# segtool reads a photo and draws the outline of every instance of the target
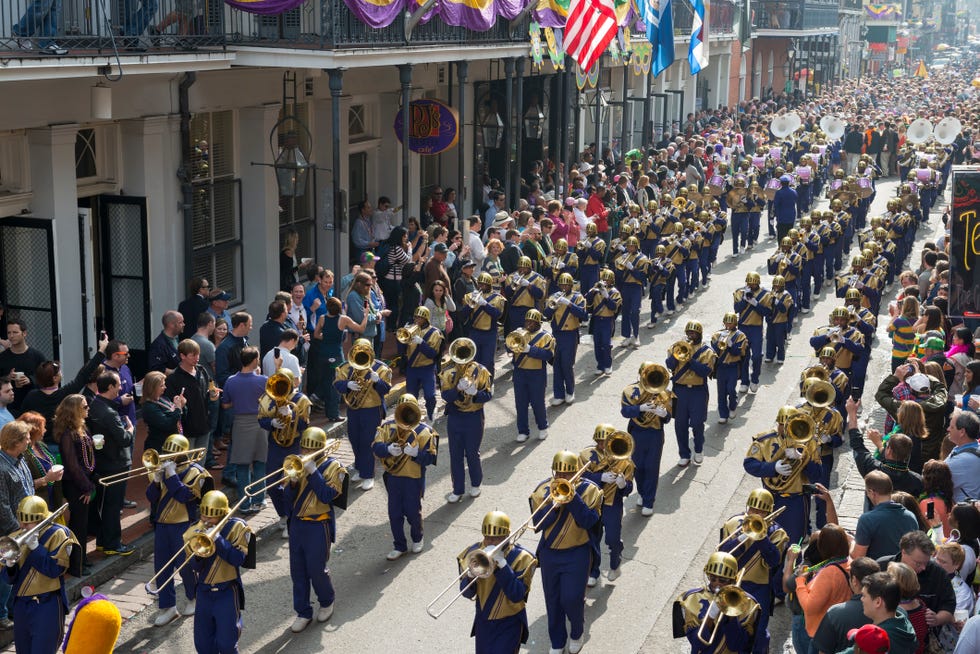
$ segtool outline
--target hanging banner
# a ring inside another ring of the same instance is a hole
[[[529,26],[530,48],[531,59],[533,68],[537,71],[541,70],[543,66],[544,48],[541,38],[541,30],[539,24],[532,20]]]
[[[980,317],[980,168],[976,167],[957,166],[952,169],[952,212],[950,224],[951,231],[950,238],[949,316]]]
[[[307,0],[225,0],[226,4],[247,13],[262,15],[277,15],[293,9],[303,4]]]
[[[435,155],[449,150],[457,145],[460,127],[458,115],[455,109],[440,101],[431,99],[421,99],[410,102],[409,149],[421,155]],[[401,110],[396,115],[393,127],[396,137],[401,142],[403,121]]]

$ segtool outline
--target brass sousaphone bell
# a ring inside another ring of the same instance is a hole
[[[693,357],[694,351],[693,345],[687,341],[678,341],[670,347],[669,352],[681,365],[686,364]]]
[[[516,355],[523,351],[529,340],[527,331],[523,328],[519,328],[508,334],[505,339],[505,344],[508,350]]]
[[[812,406],[819,408],[826,408],[833,404],[836,394],[836,389],[830,382],[814,378],[809,378],[804,383],[804,396],[807,402]]]

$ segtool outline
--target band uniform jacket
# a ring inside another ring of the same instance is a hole
[[[671,277],[674,273],[674,265],[669,259],[663,257],[650,260],[650,264],[648,270],[650,282],[651,286],[666,285]]]
[[[624,387],[621,398],[621,415],[629,420],[629,427],[635,426],[642,429],[649,429],[662,432],[664,425],[670,421],[673,411],[673,404],[676,398],[672,391],[664,391],[657,395],[651,395],[644,392],[637,382]],[[639,410],[639,406],[647,402],[661,405],[668,413],[662,417],[653,412],[643,412]]]
[[[836,352],[836,367],[846,370],[851,368],[854,360],[861,357],[864,351],[864,338],[854,327],[846,327],[839,331],[841,339],[836,341],[832,339],[836,328],[828,325],[818,328],[810,340],[811,347],[818,353],[821,348],[828,346],[833,347]]]
[[[833,455],[833,448],[838,447],[843,444],[844,424],[843,416],[833,406],[822,408],[814,406],[806,402],[797,403],[796,408],[810,415],[816,427],[815,437],[820,444],[820,457]]]
[[[528,282],[527,286],[512,283],[512,279],[508,279],[503,288],[504,296],[507,298],[509,306],[516,307],[520,307],[535,308],[539,300],[543,298],[547,292],[548,285],[547,280],[538,273],[531,271],[526,278]]]
[[[159,482],[151,481],[147,488],[146,494],[151,506],[155,522],[162,524],[178,524],[186,522],[196,522],[198,518],[198,505],[202,496],[214,488],[213,480],[209,472],[196,463],[178,465],[176,474],[165,478]]]
[[[360,390],[356,391],[348,390],[341,395],[350,409],[379,408],[383,415],[385,411],[384,400],[392,385],[392,369],[381,361],[375,359],[372,364],[371,371],[377,374],[380,380],[373,383],[370,379],[370,372],[356,370],[347,361],[339,366],[336,372],[336,380],[344,382],[354,381],[360,385]]]
[[[754,291],[748,291],[744,288],[740,288],[733,292],[734,310],[739,316],[738,326],[761,326],[770,312],[768,307],[769,299],[769,291],[764,288],[760,287]],[[758,303],[754,305],[749,302],[750,293],[752,298]]]
[[[563,256],[556,253],[548,256],[545,261],[545,270],[551,287],[556,286],[558,278],[561,274],[566,273],[570,274],[574,278],[578,277],[579,264],[578,257],[574,252],[568,251]]]
[[[784,289],[777,294],[775,291],[769,292],[766,297],[767,303],[770,313],[766,318],[767,322],[779,324],[786,323],[789,319],[789,315],[795,303],[791,294]]]
[[[39,536],[39,546],[34,550],[22,546],[16,565],[6,569],[9,581],[14,587],[16,597],[33,597],[48,593],[57,593],[63,610],[67,612],[68,602],[63,576],[68,567],[72,547],[80,547],[79,543],[74,535],[67,527],[52,523]],[[8,536],[16,538],[26,532],[19,528]],[[47,625],[54,630],[61,625]]]
[[[690,241],[682,234],[676,236],[667,243],[665,248],[666,252],[665,255],[675,267],[683,264],[688,258],[691,247]]]
[[[472,579],[464,575],[460,581],[460,590],[464,590],[463,597],[476,600],[476,611],[485,621],[499,620],[513,616],[524,610],[538,561],[530,551],[515,543],[507,547],[503,552],[507,562],[507,568],[495,568],[491,577]],[[457,562],[461,575],[466,569],[466,559],[471,552],[483,549],[482,542],[478,542],[469,546],[457,556]],[[523,642],[526,641],[526,628]],[[475,634],[475,625],[471,635]]]
[[[580,293],[573,291],[568,297],[570,305],[560,303],[553,309],[547,306],[543,313],[543,319],[551,321],[552,333],[574,331],[577,335],[580,323],[588,317],[585,298]]]
[[[586,448],[579,453],[580,465],[589,465],[588,471],[582,475],[593,482],[601,489],[603,496],[603,506],[609,506],[613,504],[617,495],[624,498],[631,494],[635,469],[635,465],[630,459],[620,460],[613,459],[605,452],[600,452],[596,447],[592,446]],[[616,483],[602,483],[601,476],[605,471],[623,475],[628,484],[621,490]]]
[[[440,391],[445,402],[447,413],[470,413],[482,410],[485,403],[492,398],[493,389],[489,371],[475,360],[463,365],[451,365],[444,368],[439,375]],[[464,372],[476,385],[476,393],[471,395],[458,389],[458,384]]]
[[[441,349],[444,338],[442,331],[437,328],[430,325],[423,330],[419,335],[423,343],[416,344],[411,341],[406,345],[405,355],[407,363],[407,367],[422,367],[433,365],[438,357]]]
[[[788,545],[786,532],[774,521],[768,525],[766,538],[737,547],[737,557],[740,572],[744,569],[744,581],[760,585],[767,585],[770,581],[770,575],[774,570],[778,572],[783,553]],[[740,534],[745,514],[739,514],[729,519],[721,528],[721,539],[717,550],[730,552],[737,546],[738,538],[731,535]],[[758,551],[761,555],[745,567],[753,558]]]
[[[393,419],[388,419],[377,428],[373,449],[379,458],[387,473],[396,476],[418,479],[424,477],[424,468],[435,460],[437,449],[438,433],[424,422],[419,423],[413,430],[404,432],[398,428]],[[404,453],[398,456],[391,456],[387,454],[386,446],[393,443],[416,445],[419,449],[419,454],[414,458]],[[385,451],[384,455],[380,454],[381,449]],[[378,447],[380,443],[383,447]]]
[[[591,481],[582,479],[577,484],[574,498],[570,502],[556,506],[543,520],[539,517],[535,518],[536,531],[542,534],[538,547],[559,550],[568,549],[589,544],[593,527],[600,521],[603,496],[601,489]],[[549,501],[551,477],[538,485],[529,498],[532,514],[545,513],[553,502]],[[577,500],[582,503],[576,505]]]
[[[597,236],[592,238],[588,238],[579,241],[576,248],[580,251],[579,264],[593,266],[601,264],[605,260],[606,244],[602,237]]]
[[[862,306],[869,309],[871,305],[870,297],[876,297],[880,289],[880,280],[878,275],[869,272],[865,272],[858,274],[851,272],[846,272],[837,276],[835,280],[836,292],[837,297],[843,298],[848,290],[852,288],[859,290],[862,294]]]
[[[785,496],[802,494],[802,484],[818,480],[821,469],[819,458],[814,460],[815,449],[805,448],[800,459],[789,461],[795,471],[803,465],[802,473],[793,475],[792,483],[786,485],[786,478],[775,473],[769,465],[758,466],[754,463],[774,464],[785,458],[785,445],[775,431],[759,433],[754,437],[742,465],[749,474],[760,477],[764,487],[775,495]],[[772,471],[771,475],[764,476],[757,473],[762,471],[764,475],[766,470]]]
[[[838,368],[829,371],[829,381],[835,388],[838,394],[846,394],[848,391],[849,379],[848,375]],[[799,389],[802,396],[804,383],[806,378],[806,373],[808,369],[804,369],[800,374],[800,378]]]
[[[744,358],[748,351],[748,337],[740,330],[737,329],[733,331],[723,330],[714,333],[711,338],[711,345],[717,356],[716,365],[734,365],[740,363]]]
[[[673,356],[669,354],[666,361],[666,367],[672,372],[672,384],[686,386],[701,386],[706,384],[708,378],[713,374],[717,356],[709,344],[702,343],[694,347],[694,352],[690,360],[682,365]]]
[[[648,278],[649,261],[641,252],[631,253],[627,252],[617,259],[617,268],[621,267],[621,283],[626,284],[633,284],[643,286]],[[632,269],[628,268],[627,264],[633,265]]]
[[[292,410],[287,423],[282,429],[277,429],[270,424],[274,418],[286,422],[285,417],[279,414],[279,405],[276,400],[266,393],[259,397],[258,412],[258,420],[262,428],[268,430],[275,444],[284,448],[292,447],[296,439],[309,424],[312,406],[312,402],[301,392],[295,391],[289,401]]]
[[[795,252],[786,253],[781,251],[776,253],[769,258],[767,264],[768,272],[771,276],[778,274],[783,276],[787,284],[796,280],[800,273],[803,261]]]
[[[241,580],[239,567],[254,568],[255,554],[255,540],[252,532],[244,520],[237,518],[230,518],[220,531],[219,536],[214,539],[214,554],[207,558],[195,556],[191,565],[196,573],[200,591],[201,585],[224,587],[231,585],[237,589],[240,609],[244,608],[244,591]],[[191,526],[182,536],[186,546],[195,533],[206,533],[211,530],[201,521]],[[185,546],[184,552],[186,556],[190,550]]]
[[[285,483],[285,495],[290,507],[290,519],[313,522],[329,522],[331,542],[336,540],[336,525],[334,508],[332,503],[343,491],[346,471],[342,464],[329,456],[324,462],[319,463],[315,472],[311,474],[304,474],[298,481]]]
[[[515,369],[528,370],[544,370],[546,366],[554,357],[555,345],[555,339],[549,334],[540,329],[535,332],[527,334],[530,348],[528,352],[520,352],[513,354],[513,364]]]
[[[461,311],[469,313],[469,323],[471,328],[482,331],[492,331],[496,329],[498,321],[504,310],[506,303],[506,299],[499,293],[492,291],[488,294],[484,295],[487,305],[478,305],[472,308],[464,303],[461,307]]]
[[[692,646],[692,654],[738,654],[750,650],[760,608],[758,603],[752,598],[750,609],[738,617],[729,617],[722,614],[717,619],[723,622],[719,626],[714,642],[706,646],[698,640],[697,633],[700,627],[705,621],[708,607],[717,597],[706,588],[696,588],[683,593],[674,603],[674,638],[687,637]],[[710,636],[708,629],[706,636]]]
[[[622,305],[622,297],[618,289],[611,287],[607,289],[608,293],[608,297],[604,296],[601,290],[596,287],[594,287],[588,291],[586,298],[588,308],[592,317],[597,318],[611,318],[616,316],[621,311]]]

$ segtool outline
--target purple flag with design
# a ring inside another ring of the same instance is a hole
[[[225,0],[226,4],[232,7],[248,13],[260,15],[277,15],[302,5],[306,0]]]

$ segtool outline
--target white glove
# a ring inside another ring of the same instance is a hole
[[[748,535],[743,532],[738,535],[737,540],[738,543],[741,543],[748,539]]]
[[[475,574],[472,570],[467,567],[465,571],[465,575],[470,579],[474,579],[476,578]]]
[[[460,379],[456,386],[457,390],[461,391],[465,391],[469,385],[469,381],[468,377],[463,379]]]
[[[289,417],[293,413],[288,405],[284,405],[278,409],[278,414],[284,417]]]
[[[530,285],[530,281],[526,278],[522,277],[520,281],[520,285],[523,287],[526,287]]]
[[[602,294],[604,298],[608,298],[609,296],[609,292],[607,288],[603,288],[602,290]]]
[[[634,268],[634,266],[632,262],[627,262],[625,266],[627,270],[631,270],[631,272]]]
[[[165,479],[176,475],[176,465],[174,461],[170,460],[164,462],[162,466]]]
[[[347,387],[349,391],[354,391],[356,392],[361,390],[361,387],[359,383],[355,381],[347,381]]]
[[[559,304],[566,305],[570,305],[571,303],[570,299],[566,296],[562,296],[562,297],[558,299]]]
[[[391,456],[400,456],[403,452],[402,447],[397,444],[393,443],[388,445],[387,450]]]
[[[474,397],[478,390],[475,384],[469,383],[464,391],[466,394]]]
[[[787,461],[781,460],[775,464],[775,471],[778,475],[785,476],[789,475],[792,471],[792,467]]]
[[[799,460],[802,456],[801,452],[795,448],[790,448],[785,451],[785,455],[787,459],[792,460]]]
[[[656,407],[653,403],[644,403],[639,406],[640,411],[644,413],[650,413],[655,411]]]
[[[560,261],[559,263],[558,261],[557,268],[559,269],[563,269],[567,266],[566,265],[564,261]]]
[[[529,344],[525,344],[523,350],[522,348],[522,353],[528,353],[530,350],[530,346]]]
[[[26,544],[29,550],[36,550],[39,546],[39,539],[37,534],[33,534]]]
[[[758,301],[753,297],[751,297],[746,299],[749,305],[755,306],[758,305]]]
[[[504,568],[508,566],[507,561],[505,556],[502,551],[498,549],[495,553],[493,557],[493,561],[497,568]]]
[[[706,617],[710,619],[715,620],[720,616],[721,610],[718,604],[713,600],[708,607]]]
[[[370,375],[370,379],[372,383],[376,383],[380,381],[381,379],[377,372],[373,371],[372,371]]]
[[[616,479],[617,475],[615,473],[607,471],[602,473],[601,478],[602,483],[614,483]]]
[[[277,418],[275,418],[271,420],[271,424],[273,428],[278,429],[282,429],[285,427],[285,423]]]
[[[483,306],[487,305],[487,301],[482,295],[478,298],[477,303],[479,306]]]
[[[866,286],[865,285],[864,283],[859,281],[856,285],[858,289],[862,289]]]
[[[419,336],[415,335],[417,336],[412,337],[411,342],[412,344],[417,346],[423,343],[423,339]]]
[[[653,411],[657,416],[662,418],[667,416],[667,411],[665,407],[659,406],[655,406]]]
[[[832,440],[831,436],[827,434],[824,434],[820,436],[820,442],[823,444],[829,444]]]
[[[413,445],[406,444],[402,449],[405,454],[411,457],[417,456],[419,452],[419,448],[417,446]]]
[[[615,483],[619,489],[624,489],[627,485],[627,481],[625,477],[621,474],[616,476]]]
[[[304,471],[307,475],[311,475],[317,468],[315,460],[311,459],[304,462],[304,466],[303,467]]]
[[[163,471],[159,468],[152,473],[152,479],[154,483],[158,483],[162,482],[163,478]]]

